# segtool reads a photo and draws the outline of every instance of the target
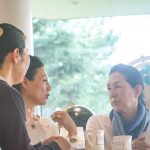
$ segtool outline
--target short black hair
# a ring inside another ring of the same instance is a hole
[[[30,56],[30,64],[25,76],[28,80],[33,80],[37,72],[37,69],[45,65],[43,63],[37,56],[31,56],[30,54],[29,58]],[[19,91],[20,91],[20,86],[21,84],[20,83],[16,85],[13,85],[13,87]]]
[[[30,54],[30,63],[29,67],[25,76],[28,80],[33,80],[36,73],[37,69],[45,65],[43,63],[37,56],[31,56]]]
[[[23,52],[23,48],[24,49],[26,45],[25,44],[25,36],[23,32],[21,30],[14,26],[10,24],[6,23],[1,23],[0,26],[0,66],[2,65],[5,57],[8,53],[12,52],[15,48],[19,48],[20,54],[24,53]]]

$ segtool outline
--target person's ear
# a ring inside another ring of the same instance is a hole
[[[19,49],[20,48],[15,48],[13,52],[13,57],[12,55],[14,63],[16,64],[20,63],[21,59],[22,59],[21,56]]]
[[[138,98],[141,94],[142,90],[142,86],[138,84],[137,86],[136,84],[135,91],[135,97],[137,97]]]
[[[21,84],[22,84],[22,87],[26,89],[28,85],[28,80],[25,76],[24,78]]]

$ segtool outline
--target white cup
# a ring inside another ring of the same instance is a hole
[[[73,150],[77,150],[75,149],[79,150],[78,149],[80,150],[81,149],[85,149],[85,143],[84,132],[83,127],[77,127],[77,141],[76,142],[71,144],[71,148],[72,146]]]
[[[70,144],[71,150],[80,150],[85,149],[85,141],[83,127],[77,127],[77,136],[75,136],[76,140],[75,142],[71,142],[70,139],[68,139]],[[66,138],[68,138],[68,131],[66,129],[62,128],[61,127],[60,134],[60,135]]]
[[[85,140],[86,150],[104,150],[104,130],[96,130],[98,131],[94,130],[86,130],[85,133]]]
[[[132,136],[128,135],[122,135],[120,136],[113,136],[112,146],[112,150],[132,150]]]

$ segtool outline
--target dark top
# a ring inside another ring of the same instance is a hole
[[[31,144],[30,146],[30,140],[26,129],[25,120],[25,112],[24,103],[22,98],[18,91],[17,91],[12,87],[7,84],[8,83],[0,79],[0,146],[2,150],[61,150],[57,143],[53,142],[52,142],[47,145],[43,145],[40,143],[37,144],[32,146]]]

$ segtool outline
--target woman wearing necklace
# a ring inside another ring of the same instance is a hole
[[[25,103],[26,116],[27,120],[26,121],[26,125],[30,139],[32,144],[36,144],[37,142],[42,141],[49,137],[53,138],[53,136],[57,136],[59,135],[58,128],[54,122],[55,120],[56,121],[65,128],[68,132],[68,136],[71,137],[75,137],[77,133],[76,125],[67,113],[68,112],[62,111],[58,111],[52,114],[52,118],[54,121],[53,121],[46,117],[42,117],[35,115],[34,110],[36,105],[42,105],[46,104],[46,101],[48,98],[51,88],[48,82],[48,78],[45,70],[44,65],[38,57],[34,56],[30,56],[30,64],[26,74],[23,81],[19,84],[14,86],[20,93],[22,96]]]
[[[149,141],[147,141],[146,137],[144,134],[146,131],[150,136],[150,134],[148,130],[148,126],[150,126],[150,112],[146,107],[145,105],[143,91],[144,93],[144,85],[142,77],[139,71],[135,68],[134,67],[122,64],[118,64],[118,65],[113,66],[111,70],[110,70],[107,87],[110,101],[112,108],[109,115],[99,115],[91,117],[88,121],[86,128],[88,131],[89,129],[94,130],[103,129],[105,134],[105,150],[110,150],[111,148],[112,137],[114,136],[125,135],[131,135],[133,140],[132,143],[132,149],[135,150],[150,150],[150,145]]]

